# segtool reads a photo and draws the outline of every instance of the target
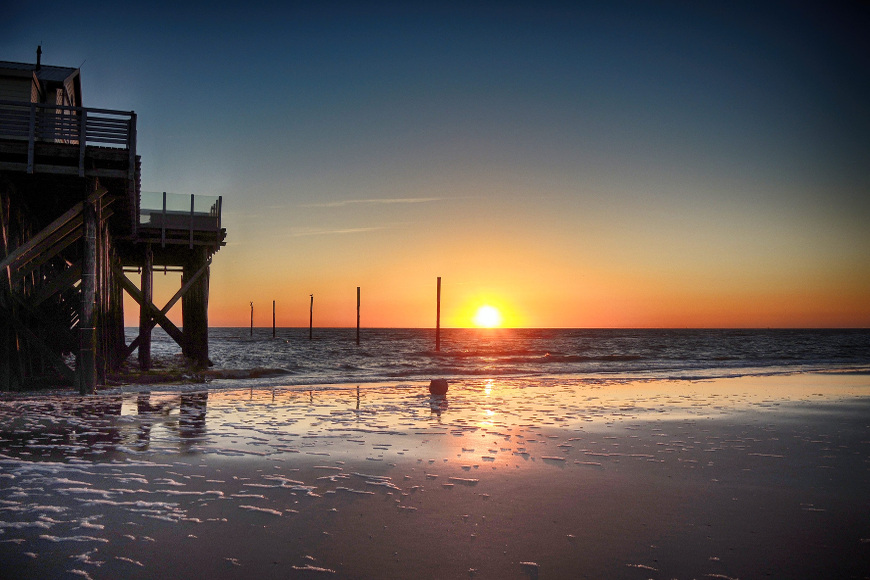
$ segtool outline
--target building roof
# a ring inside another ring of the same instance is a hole
[[[80,72],[77,68],[42,65],[37,69],[35,64],[31,63],[21,63],[5,61],[0,61],[0,71],[15,71],[23,73],[36,73],[38,80],[46,82],[62,82]]]

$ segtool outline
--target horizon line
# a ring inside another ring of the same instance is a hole
[[[510,330],[736,330],[751,330],[755,331],[762,330],[853,330],[870,331],[870,327],[830,326],[760,326],[756,327],[748,326],[723,327],[711,326],[707,327],[703,326],[692,327],[688,326],[658,327],[637,327],[603,326],[599,327],[545,326],[538,327],[512,326],[490,327],[464,326],[440,326],[441,330],[478,330],[487,331]],[[417,327],[411,326],[361,326],[359,330],[437,330],[434,326]],[[313,326],[312,329],[329,330],[356,330],[357,326]],[[209,326],[209,329],[225,328],[240,329],[252,329],[250,325],[230,325],[228,326]],[[310,326],[276,326],[275,329],[291,329],[308,330]],[[253,326],[253,329],[270,330],[274,327],[270,326]],[[125,326],[125,328],[138,329],[138,326]],[[183,328],[182,324],[179,328]]]

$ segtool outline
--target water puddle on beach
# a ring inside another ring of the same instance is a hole
[[[8,396],[0,402],[0,557],[8,570],[23,577],[125,578],[354,577],[562,577],[583,569],[588,576],[625,577],[691,575],[747,576],[765,561],[765,551],[739,531],[741,523],[773,537],[772,524],[755,522],[743,508],[765,499],[771,520],[809,530],[810,539],[837,528],[856,555],[870,532],[849,507],[868,482],[867,376],[802,375],[695,382],[468,381],[452,385],[447,397],[431,397],[423,385],[188,391],[117,392],[83,399],[67,395]],[[798,558],[818,561],[855,556],[844,548]],[[789,566],[767,553],[769,566]],[[747,484],[762,490],[747,495]]]

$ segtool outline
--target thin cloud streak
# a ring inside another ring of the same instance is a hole
[[[330,230],[308,230],[291,232],[291,237],[317,236],[326,235],[343,235],[363,233],[374,231],[382,230],[387,228],[381,227],[365,227],[361,228],[353,228]]]
[[[354,204],[406,204],[429,203],[442,200],[444,198],[430,197],[424,197],[422,198],[380,198],[352,200],[346,200],[331,202],[311,204],[305,204],[301,207],[316,207],[329,208],[342,207]]]

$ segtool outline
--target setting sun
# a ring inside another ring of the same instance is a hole
[[[498,309],[492,306],[484,305],[477,310],[473,318],[473,322],[477,327],[492,328],[501,326],[502,322],[502,316]]]

